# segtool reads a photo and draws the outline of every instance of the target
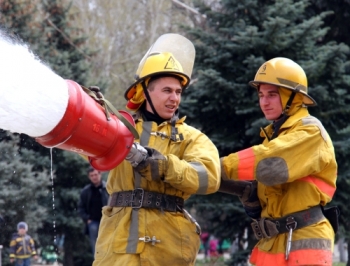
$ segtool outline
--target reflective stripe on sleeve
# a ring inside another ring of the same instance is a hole
[[[241,180],[254,180],[254,174],[255,156],[252,148],[248,148],[237,153],[239,159],[238,168],[238,179]]]
[[[208,174],[205,167],[200,163],[198,162],[190,162],[189,164],[196,170],[198,177],[198,189],[196,193],[197,194],[206,194],[208,187]]]
[[[321,191],[326,194],[331,198],[332,198],[335,192],[336,188],[333,186],[327,183],[322,180],[312,176],[307,176],[300,179],[298,180],[301,181],[308,182],[313,184]]]

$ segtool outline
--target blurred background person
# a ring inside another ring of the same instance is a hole
[[[99,226],[102,215],[102,207],[107,205],[108,198],[109,196],[106,190],[106,182],[102,180],[102,176],[101,172],[89,166],[88,171],[88,176],[90,183],[83,188],[80,195],[80,199],[78,205],[78,212],[85,224],[85,233],[89,236],[92,254],[96,253],[95,252],[95,245],[98,233]]]
[[[15,266],[30,266],[31,262],[32,255],[37,261],[37,255],[34,241],[31,236],[27,234],[28,228],[27,223],[23,222],[18,223],[17,228],[17,232],[13,234],[10,243],[10,261],[11,263],[15,262]]]

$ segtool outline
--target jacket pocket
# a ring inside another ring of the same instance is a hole
[[[153,237],[160,241],[152,245],[151,242],[146,243],[145,251],[145,256],[154,257],[152,260],[155,265],[194,265],[199,250],[200,240],[199,236],[196,232],[196,228],[194,224],[187,220],[182,213],[174,213],[166,212],[162,213],[158,210],[150,210],[147,214],[147,218],[146,235],[152,238]]]
[[[95,260],[100,260],[105,257],[107,253],[111,252],[111,248],[115,233],[115,230],[120,219],[120,215],[118,215],[124,207],[116,207],[104,206],[102,209],[102,217],[99,228],[98,237],[96,242],[95,255]]]
[[[182,243],[181,247],[183,259],[188,263],[194,262],[199,250],[200,244],[200,238],[198,234],[196,232],[196,225],[185,218],[183,217],[178,217],[179,221],[179,226]]]

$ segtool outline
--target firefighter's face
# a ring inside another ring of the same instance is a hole
[[[272,121],[276,120],[281,116],[282,112],[282,105],[278,87],[274,85],[268,84],[260,84],[258,91],[260,108],[264,114],[266,119]]]
[[[163,77],[155,80],[150,83],[148,89],[150,97],[155,109],[159,116],[166,120],[170,119],[178,108],[181,101],[182,88],[180,82],[177,78],[171,77]],[[152,109],[147,101],[146,106],[146,110],[153,113]]]

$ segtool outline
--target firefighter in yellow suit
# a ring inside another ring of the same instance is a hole
[[[188,199],[192,194],[207,194],[216,192],[219,188],[220,178],[220,161],[217,149],[206,135],[185,123],[185,117],[180,118],[178,112],[182,93],[189,84],[190,80],[189,72],[184,71],[182,66],[173,53],[168,52],[151,50],[145,56],[140,64],[135,82],[127,89],[125,96],[128,101],[127,108],[135,112],[134,119],[140,138],[135,140],[134,149],[142,153],[128,155],[126,159],[109,173],[107,184],[107,189],[110,195],[109,205],[103,208],[103,214],[99,230],[93,266],[140,265],[162,266],[167,265],[177,266],[194,265],[200,245],[200,227],[184,208],[184,200]],[[143,156],[141,164],[135,156]]]
[[[329,221],[323,214],[322,207],[331,201],[336,189],[337,167],[334,150],[331,139],[320,121],[309,114],[307,107],[316,105],[316,101],[307,94],[307,78],[302,68],[292,60],[285,58],[274,58],[264,63],[259,69],[250,85],[257,89],[260,107],[266,119],[274,122],[261,130],[260,136],[264,138],[263,143],[229,155],[221,158],[223,183],[227,180],[245,180],[257,182],[257,194],[261,207],[261,216],[253,218],[252,229],[259,240],[254,248],[250,257],[250,263],[260,266],[309,265],[332,265],[332,255],[335,234]]]

